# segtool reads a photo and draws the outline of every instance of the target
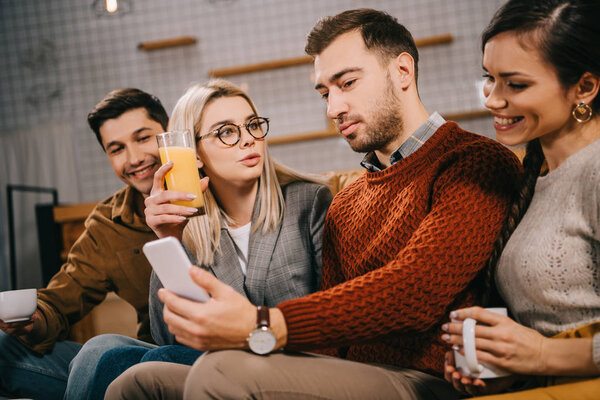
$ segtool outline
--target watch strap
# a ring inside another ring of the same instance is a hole
[[[269,308],[265,306],[257,306],[257,321],[256,328],[258,329],[262,327],[270,328],[270,321]]]

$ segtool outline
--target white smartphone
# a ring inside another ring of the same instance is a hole
[[[143,251],[164,287],[182,297],[192,300],[202,302],[208,301],[209,297],[208,293],[202,288],[195,284],[189,274],[189,270],[192,264],[181,244],[175,237],[168,237],[146,243],[143,247]]]

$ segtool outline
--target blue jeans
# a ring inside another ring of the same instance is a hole
[[[116,348],[105,353],[99,360],[94,377],[89,390],[87,400],[103,400],[108,387],[118,376],[130,367],[141,362],[152,361],[160,361],[191,365],[195,362],[202,352],[184,346],[176,345],[169,345],[151,349],[146,348],[139,346],[127,346]]]
[[[104,334],[92,338],[85,343],[78,354],[72,361],[69,367],[68,381],[64,398],[66,400],[80,400],[86,398],[99,361],[105,352],[123,346],[134,346],[147,349],[154,349],[156,345],[147,343],[142,341],[125,336],[116,334]]]
[[[62,399],[67,385],[69,365],[81,348],[81,344],[69,341],[57,341],[51,352],[43,355],[33,352],[13,337],[0,331],[0,394],[9,397],[24,397],[38,399]]]

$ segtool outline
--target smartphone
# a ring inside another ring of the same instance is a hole
[[[208,293],[202,288],[195,284],[189,274],[189,270],[192,264],[181,244],[175,237],[168,237],[146,243],[143,247],[143,251],[145,255],[164,287],[182,297],[199,302],[204,302],[208,301],[209,297]]]

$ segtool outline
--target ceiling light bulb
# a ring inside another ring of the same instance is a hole
[[[110,13],[113,13],[117,11],[118,7],[117,0],[106,0],[106,11]]]

